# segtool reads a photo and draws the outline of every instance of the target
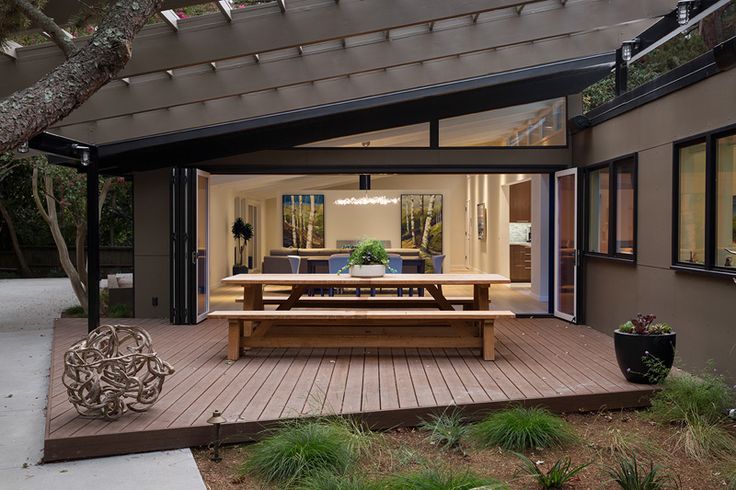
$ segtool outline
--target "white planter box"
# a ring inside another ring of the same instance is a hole
[[[370,265],[355,265],[350,268],[350,275],[354,277],[361,277],[365,278],[380,277],[384,276],[386,268],[383,264],[372,264]]]

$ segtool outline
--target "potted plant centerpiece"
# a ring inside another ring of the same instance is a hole
[[[619,326],[615,332],[614,341],[616,355],[619,367],[628,381],[643,384],[655,384],[663,381],[671,369],[675,357],[676,334],[667,323],[655,323],[656,315],[648,314],[639,314],[634,318]]]
[[[367,278],[376,277],[381,277],[385,274],[389,261],[388,255],[382,243],[378,240],[366,239],[360,242],[353,250],[346,265],[339,272],[349,270],[351,276]]]
[[[248,268],[244,263],[244,251],[247,243],[253,236],[253,226],[249,223],[245,223],[242,218],[238,217],[234,222],[231,229],[233,236],[236,241],[235,258],[235,263],[233,266],[233,275],[248,273]]]

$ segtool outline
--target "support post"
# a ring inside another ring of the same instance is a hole
[[[628,91],[628,64],[623,60],[621,47],[616,50],[615,73],[615,95],[619,96]]]
[[[100,308],[100,299],[99,284],[100,280],[99,219],[99,201],[98,164],[96,148],[91,148],[89,163],[86,168],[87,178],[87,274],[88,314],[88,331],[90,332],[99,326]]]

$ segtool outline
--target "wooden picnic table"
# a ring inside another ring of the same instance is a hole
[[[389,274],[376,278],[358,278],[345,274],[241,274],[223,279],[224,284],[243,286],[243,311],[219,311],[211,313],[211,317],[228,319],[230,323],[228,358],[238,359],[242,347],[349,346],[359,347],[369,345],[379,346],[446,347],[482,347],[485,359],[494,359],[493,319],[513,316],[512,312],[492,312],[490,308],[490,285],[510,282],[506,277],[495,274]],[[368,289],[422,287],[431,295],[431,299],[414,297],[395,298],[391,301],[377,301],[369,296],[351,299],[351,306],[360,308],[335,313],[331,302],[340,303],[344,297],[322,297],[317,301],[304,295],[311,289],[337,289],[354,287]],[[453,300],[446,297],[442,287],[452,285],[473,286],[473,300],[463,302],[464,311],[455,311]],[[265,286],[291,286],[291,293],[281,301],[276,302],[276,310],[265,311],[263,294]],[[326,329],[338,332],[333,326],[366,326],[359,335],[343,332],[342,337],[338,335],[324,335]],[[304,331],[299,335],[294,335],[277,328],[278,332],[269,332],[272,327],[285,327]],[[292,309],[321,304],[323,308],[297,311]],[[396,326],[401,334],[391,339],[390,333]],[[437,329],[438,322],[447,325],[444,334]],[[426,308],[436,308],[441,311],[434,314]]]

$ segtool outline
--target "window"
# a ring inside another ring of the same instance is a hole
[[[674,186],[675,196],[674,202],[673,267],[704,270],[730,274],[736,273],[736,130],[732,128],[675,144]]]
[[[443,119],[439,120],[439,147],[496,147],[519,146],[564,146],[566,142],[566,131],[565,98],[555,99],[486,111]]]
[[[636,160],[635,155],[614,160],[604,164],[594,166],[586,172],[586,252],[593,255],[610,256],[628,260],[634,260],[636,251]]]
[[[301,145],[303,147],[361,147],[365,148],[388,147],[429,147],[430,139],[430,123],[421,123],[412,125],[357,134]]]

